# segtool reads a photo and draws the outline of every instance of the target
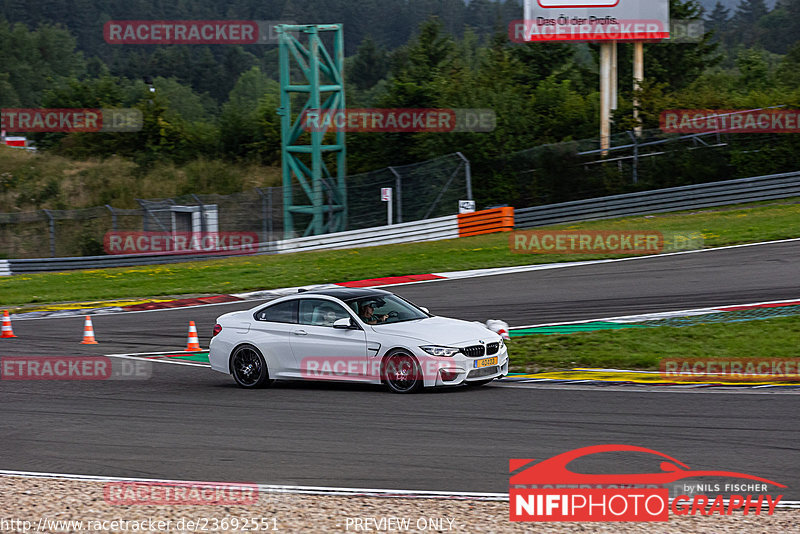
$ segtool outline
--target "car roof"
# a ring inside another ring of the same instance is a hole
[[[378,289],[360,288],[349,288],[344,287],[340,288],[318,289],[301,292],[296,295],[302,297],[316,295],[323,295],[337,298],[343,301],[348,301],[353,299],[369,297],[380,297],[392,294],[387,291]]]

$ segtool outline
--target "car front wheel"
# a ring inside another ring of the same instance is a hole
[[[423,385],[423,378],[418,363],[414,357],[407,353],[403,352],[396,352],[386,358],[383,368],[383,380],[389,390],[394,393],[412,393],[418,391]]]
[[[230,358],[231,373],[237,384],[241,387],[251,389],[260,388],[264,387],[273,382],[269,377],[268,369],[264,358],[258,349],[251,345],[241,345],[235,349]]]

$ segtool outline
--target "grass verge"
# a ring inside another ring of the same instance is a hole
[[[628,329],[557,335],[541,335],[517,337],[508,342],[512,371],[528,373],[584,367],[647,370],[658,370],[660,360],[666,358],[718,359],[727,358],[797,358],[797,341],[800,337],[800,317],[794,316],[732,323],[722,323],[684,327],[661,327]]]
[[[510,251],[508,234],[493,234],[445,241],[374,247],[349,250],[312,252],[274,256],[250,256],[191,263],[22,275],[0,278],[0,306],[168,295],[225,293],[319,283],[331,283],[377,277],[617,257],[612,255],[537,255],[515,254]],[[779,203],[732,206],[706,210],[563,225],[552,228],[606,230],[654,230],[702,236],[707,247],[789,238],[800,236],[800,203],[796,200]]]

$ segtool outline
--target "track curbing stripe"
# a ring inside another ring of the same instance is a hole
[[[787,239],[727,246],[712,248],[651,255],[595,260],[502,267],[460,271],[404,275],[405,278],[423,277],[420,279],[390,284],[396,286],[437,282],[452,280],[502,275],[543,270],[567,268],[628,261],[654,259],[678,255],[704,253],[739,248],[795,242],[800,242],[800,238]],[[42,312],[27,312],[39,315],[26,317],[27,313],[14,314],[14,318],[18,320],[59,317],[72,317],[76,315],[115,313],[146,313],[152,311],[172,310],[191,307],[226,305],[231,302],[214,303],[147,310],[127,311],[119,307],[112,309],[102,308],[66,310],[49,315],[41,316]],[[237,293],[223,295],[238,299],[230,302],[270,299],[295,293],[300,289],[322,289],[342,287],[342,284],[354,284],[368,280],[362,280],[333,284],[329,283]],[[202,298],[214,298],[214,295]]]

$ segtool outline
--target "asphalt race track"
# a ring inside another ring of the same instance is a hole
[[[412,396],[391,395],[371,386],[290,384],[253,392],[238,389],[230,378],[203,368],[154,363],[150,380],[78,382],[0,381],[0,469],[117,476],[236,481],[282,484],[453,491],[507,491],[509,458],[543,459],[579,447],[607,443],[635,444],[664,452],[694,468],[739,471],[777,480],[789,486],[784,499],[800,500],[800,431],[796,394],[678,391],[503,387],[428,392]],[[800,243],[792,242],[630,261],[397,287],[395,291],[438,314],[477,320],[500,318],[515,326],[538,323],[800,297]],[[82,318],[56,318],[14,321],[17,339],[0,341],[0,355],[79,355],[182,349],[189,319],[197,322],[202,345],[206,347],[215,318],[221,313],[253,306],[254,302],[174,310],[94,316],[98,346],[80,345]],[[638,465],[615,458],[596,463],[597,472],[632,472]]]

